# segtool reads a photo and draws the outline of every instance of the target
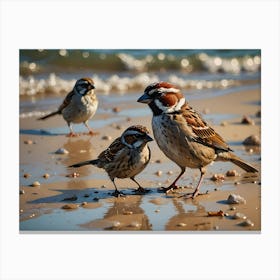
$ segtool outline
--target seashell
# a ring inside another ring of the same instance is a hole
[[[248,137],[243,141],[243,145],[256,146],[260,146],[261,144],[261,143],[260,139],[258,135],[252,135]]]
[[[214,174],[210,179],[213,181],[224,181],[225,180],[225,176],[222,174]]]
[[[230,177],[234,177],[239,175],[237,171],[235,170],[229,170],[226,172],[226,176]]]
[[[36,187],[41,185],[39,181],[34,181],[31,185],[32,187]]]
[[[246,204],[246,200],[242,197],[239,195],[235,194],[231,194],[228,196],[227,203],[232,204]]]
[[[55,154],[69,154],[69,150],[68,152],[67,150],[63,148],[59,148],[59,149],[55,151]]]

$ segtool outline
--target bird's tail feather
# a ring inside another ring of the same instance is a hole
[[[97,165],[99,161],[98,159],[94,159],[96,160],[91,160],[82,162],[69,166],[70,167],[80,167],[86,165]]]
[[[53,116],[57,114],[60,114],[60,111],[57,111],[53,112],[47,115],[37,119],[38,120],[43,120]]]
[[[229,152],[225,152],[223,153],[219,153],[218,158],[219,160],[230,161],[241,168],[247,172],[250,172],[255,173],[259,172],[256,168],[247,163],[240,158],[233,154],[234,153]]]

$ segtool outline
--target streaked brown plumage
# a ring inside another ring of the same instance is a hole
[[[151,154],[150,150],[147,144],[148,142],[154,140],[147,134],[149,133],[146,127],[139,125],[131,126],[124,131],[121,136],[114,140],[110,146],[102,152],[99,155],[97,159],[87,161],[75,164],[69,167],[80,167],[86,165],[93,165],[100,168],[104,169],[107,173],[112,181],[115,187],[115,195],[119,195],[120,193],[117,188],[115,182],[115,178],[129,178],[135,182],[138,186],[137,191],[141,192],[145,192],[145,189],[135,180],[135,176],[141,172],[146,167],[150,160]]]
[[[181,173],[169,187],[164,189],[167,191],[171,189],[177,188],[176,183],[185,171],[186,167],[200,169],[201,175],[198,184],[194,192],[184,196],[193,198],[197,195],[205,173],[205,167],[213,161],[230,161],[237,165],[248,172],[258,172],[258,170],[235,155],[227,144],[219,134],[207,124],[199,114],[186,103],[185,98],[178,87],[166,82],[158,82],[150,85],[145,89],[144,93],[137,101],[148,104],[153,113],[152,124],[154,135],[158,145],[165,155],[177,164],[181,169]]]
[[[55,115],[61,114],[69,126],[70,132],[69,136],[76,136],[72,128],[71,123],[82,123],[86,126],[89,131],[89,134],[95,134],[88,124],[88,120],[92,118],[95,114],[98,106],[98,100],[94,91],[95,88],[93,80],[90,78],[80,78],[76,83],[73,89],[65,98],[63,102],[59,107],[58,110],[40,118],[37,120],[43,120]]]

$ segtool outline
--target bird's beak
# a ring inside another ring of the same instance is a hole
[[[147,142],[153,141],[153,138],[148,135],[146,135],[145,140]]]
[[[152,101],[151,97],[147,94],[146,93],[142,95],[137,101],[138,102],[148,104]]]

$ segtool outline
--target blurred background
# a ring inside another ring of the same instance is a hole
[[[19,91],[21,100],[20,109],[20,114],[39,115],[43,112],[57,107],[57,98],[63,98],[73,87],[77,79],[86,76],[93,78],[96,85],[96,94],[103,96],[114,94],[122,95],[131,94],[141,94],[147,85],[153,82],[163,80],[176,84],[188,94],[188,100],[196,98],[205,98],[224,94],[234,91],[260,87],[261,51],[257,50],[168,50],[164,49],[158,50],[151,49],[145,50],[106,49],[100,50],[85,49],[81,50],[61,49],[30,49],[19,51],[20,68]],[[50,98],[49,102],[45,101]]]

